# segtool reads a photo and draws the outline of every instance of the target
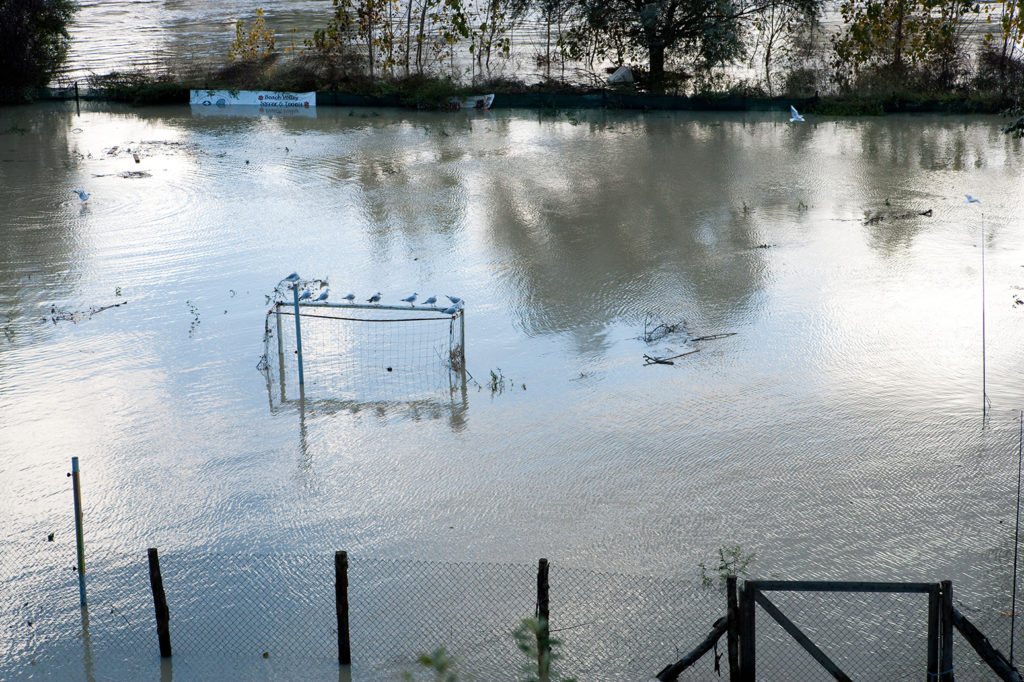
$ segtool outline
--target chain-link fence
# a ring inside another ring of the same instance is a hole
[[[160,567],[168,605],[174,679],[338,679],[339,632],[334,554],[227,554],[169,551],[160,553]],[[519,564],[426,562],[351,558],[347,568],[351,677],[357,680],[433,679],[433,673],[417,664],[418,655],[443,647],[455,660],[460,680],[518,680],[537,673],[536,660],[519,650],[513,632],[523,619],[537,614],[539,566]],[[147,554],[92,556],[87,569],[88,608],[80,608],[73,556],[60,562],[19,562],[6,552],[0,556],[0,680],[30,679],[104,680],[169,678],[171,663],[161,662]],[[692,581],[590,571],[551,564],[548,575],[549,626],[556,643],[552,680],[647,680],[694,648],[726,612],[725,593]],[[771,592],[770,600],[853,679],[884,680],[920,679],[925,675],[928,646],[928,598],[920,593]],[[757,680],[826,680],[830,675],[758,605],[756,622]],[[955,638],[956,680],[992,680],[994,676],[960,637]],[[715,661],[720,655],[721,677],[729,676],[724,640],[678,678],[682,680],[716,680]]]

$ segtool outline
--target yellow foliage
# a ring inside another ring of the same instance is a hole
[[[244,20],[239,19],[236,23],[236,37],[229,50],[229,58],[233,60],[253,61],[267,57],[274,53],[275,47],[275,38],[273,33],[268,27],[264,18],[264,11],[258,7],[255,11],[256,17],[250,29],[246,32]]]

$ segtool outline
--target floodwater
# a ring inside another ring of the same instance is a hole
[[[65,572],[75,562],[70,457],[81,459],[87,554],[142,555],[148,546],[188,554],[322,552],[391,559],[564,565],[609,572],[692,579],[723,545],[757,554],[749,573],[766,579],[953,580],[961,602],[1003,628],[1012,571],[1024,315],[1024,238],[1022,143],[1002,134],[996,117],[896,116],[788,124],[783,112],[750,114],[501,111],[451,114],[324,108],[295,115],[157,108],[48,104],[0,110],[0,567],[0,587],[29,603],[53,589],[33,578],[55,563]],[[269,294],[291,272],[329,279],[332,301],[351,290],[362,300],[379,290],[390,305],[411,294],[464,297],[467,383],[428,400],[360,400],[344,375],[317,374],[317,400],[300,401],[259,372]],[[27,675],[17,638],[0,651],[0,677]],[[674,334],[649,344],[639,337],[661,322],[681,325]],[[671,365],[645,365],[644,355],[664,357],[696,349]],[[983,384],[991,405],[983,419]],[[986,633],[1003,647],[1006,633]]]

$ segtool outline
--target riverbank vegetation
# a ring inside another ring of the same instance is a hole
[[[844,0],[838,5],[820,0],[555,0],[333,0],[321,26],[304,36],[255,7],[250,16],[238,18],[234,37],[220,63],[191,64],[162,73],[134,72],[92,77],[90,85],[132,102],[179,101],[190,88],[312,90],[395,98],[406,106],[436,107],[463,93],[486,91],[501,93],[585,93],[599,90],[642,95],[680,95],[705,98],[785,98],[805,100],[807,110],[822,114],[859,115],[899,111],[998,112],[1020,104],[1024,96],[1024,0]],[[629,65],[632,82],[608,84],[607,75],[620,65]]]
[[[69,36],[67,28],[75,10],[74,0],[0,0],[0,102],[20,101],[26,97],[28,88],[45,85],[56,75],[67,54]]]

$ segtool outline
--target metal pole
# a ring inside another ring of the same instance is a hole
[[[982,316],[983,376],[983,417],[987,411],[986,368],[986,336],[985,313],[985,247],[984,214],[982,211],[981,218],[981,270]]]
[[[1020,426],[1019,437],[1018,460],[1017,502],[1015,528],[1013,571],[1011,606],[1011,617],[1009,659],[1011,666],[1014,660],[1015,625],[1015,608],[1017,580],[1018,556],[1020,517],[1021,483],[1022,466],[1024,466],[1024,410],[1020,414]]]
[[[279,302],[275,304],[275,317],[279,357],[283,357],[284,353],[283,344],[283,339],[281,321],[281,307],[283,303]]]
[[[298,362],[298,372],[300,391],[304,388],[303,359],[302,355],[301,338],[298,283],[294,283],[293,286],[296,333],[296,343]]]
[[[460,350],[462,366],[462,370],[464,373],[466,368],[465,357],[465,311],[464,309],[460,311]]]
[[[82,606],[86,605],[85,563],[82,503],[81,499],[78,457],[72,457],[72,476],[76,530],[77,554],[77,569],[79,582],[80,602]]]

